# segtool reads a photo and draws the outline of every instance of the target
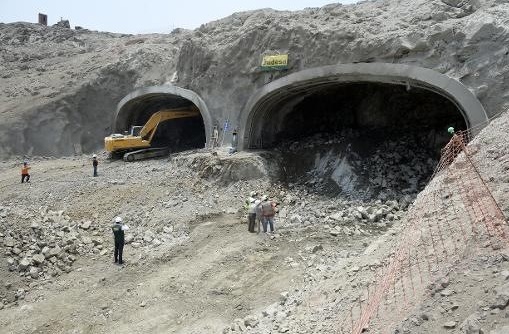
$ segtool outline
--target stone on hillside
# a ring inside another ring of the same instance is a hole
[[[257,326],[259,322],[258,318],[256,316],[252,315],[251,315],[244,318],[244,325],[253,328]]]
[[[296,215],[292,215],[290,219],[290,223],[293,224],[300,224],[298,225],[302,224],[303,221],[301,216],[294,214]]]
[[[20,271],[24,271],[29,267],[31,263],[27,258],[23,258],[19,263],[18,267]]]
[[[51,257],[50,252],[50,248],[46,246],[44,247],[43,248],[41,252],[45,257],[46,258],[47,258]]]
[[[155,236],[153,232],[151,231],[146,231],[143,236],[143,240],[148,243],[152,242],[152,240],[153,240]]]
[[[93,222],[89,221],[84,221],[80,226],[80,228],[84,229],[82,230],[87,230],[91,227],[91,223]]]
[[[289,292],[285,291],[285,292],[280,293],[279,299],[280,305],[284,305],[288,299],[289,295]]]
[[[363,219],[369,219],[369,214],[365,207],[360,206],[356,209],[359,214],[360,214]]]
[[[329,216],[330,219],[337,221],[342,221],[343,219],[343,213],[341,212],[337,212]]]
[[[87,236],[82,236],[81,238],[81,242],[86,245],[90,245],[94,243],[93,242],[92,238],[91,238]]]
[[[356,266],[354,266],[350,268],[347,271],[350,273],[357,273],[360,269],[360,267]]]
[[[38,278],[40,270],[39,268],[32,266],[29,271],[30,277],[32,277],[34,279]]]
[[[479,320],[481,316],[477,313],[474,313],[465,319],[461,325],[460,328],[465,334],[482,334],[484,333],[481,327],[480,321]]]
[[[451,329],[455,328],[457,323],[455,322],[457,321],[449,321],[445,323],[444,322],[443,327],[447,329]]]
[[[314,253],[319,252],[317,251],[323,250],[323,246],[320,244],[321,245],[316,245],[313,247],[311,252]]]
[[[15,243],[15,240],[12,238],[6,238],[4,241],[4,246],[9,247],[14,247]]]
[[[58,245],[56,246],[55,247],[50,249],[48,253],[49,258],[50,257],[54,256],[58,256],[62,251],[62,250]]]
[[[509,283],[507,283],[502,286],[497,288],[496,291],[496,295],[495,300],[491,307],[493,308],[497,308],[504,309],[507,305],[509,301]]]
[[[45,256],[42,254],[37,254],[33,256],[33,260],[36,265],[40,265],[40,264],[44,263],[45,259]]]
[[[453,290],[447,289],[445,289],[440,292],[440,294],[441,296],[446,297],[450,296],[455,293]]]

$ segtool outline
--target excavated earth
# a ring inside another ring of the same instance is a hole
[[[192,31],[177,29],[169,35],[126,35],[20,23],[0,24],[0,229],[0,333],[341,333],[347,305],[355,301],[401,237],[401,231],[409,222],[404,213],[427,184],[440,156],[439,150],[444,141],[431,145],[430,134],[413,123],[407,129],[375,136],[357,129],[287,138],[270,150],[228,154],[225,148],[191,150],[160,159],[132,163],[110,160],[102,152],[102,139],[111,132],[116,105],[125,95],[141,87],[170,84],[199,92],[208,103],[215,122],[220,123],[234,110],[240,110],[254,91],[270,81],[302,69],[333,64],[383,62],[427,67],[458,80],[473,92],[493,119],[474,140],[477,151],[474,162],[505,215],[509,218],[509,113],[509,2],[502,0],[385,1],[379,0],[350,6],[332,5],[295,12],[278,12],[269,9],[235,14]],[[509,333],[509,251],[506,247],[474,253],[429,288],[433,292],[400,319],[394,329],[382,313],[379,319],[391,333]],[[252,191],[268,195],[278,203],[275,234],[248,234],[244,202]],[[130,227],[126,235],[125,266],[113,265],[111,222],[119,214]],[[288,51],[293,59],[287,72],[267,73],[258,69],[261,54]],[[32,183],[20,184],[19,170],[22,158],[31,160]],[[99,178],[92,177],[90,153],[99,152]],[[429,219],[439,220],[446,212],[430,209]]]

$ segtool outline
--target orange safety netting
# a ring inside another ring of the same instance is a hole
[[[421,303],[430,292],[429,286],[445,275],[460,261],[481,247],[490,247],[494,249],[505,247],[509,238],[509,229],[503,213],[482,177],[474,157],[476,153],[475,147],[467,146],[473,129],[455,133],[442,151],[441,158],[430,183],[419,195],[404,217],[406,222],[398,242],[373,277],[373,283],[367,286],[361,295],[348,306],[342,317],[341,332],[354,334],[366,332],[379,333],[389,332],[407,317],[414,308]]]

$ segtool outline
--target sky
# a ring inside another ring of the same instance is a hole
[[[7,23],[21,21],[37,23],[39,13],[48,14],[48,26],[56,23],[62,18],[70,21],[71,27],[80,26],[92,30],[125,33],[150,33],[154,32],[168,33],[176,27],[191,29],[197,28],[202,24],[228,16],[235,12],[263,8],[272,8],[280,10],[297,10],[309,7],[320,7],[327,4],[337,2],[348,4],[359,2],[355,0],[345,0],[341,1],[327,0],[222,0],[116,0],[0,0],[0,22]]]

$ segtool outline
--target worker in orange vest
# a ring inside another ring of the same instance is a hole
[[[21,170],[21,183],[25,183],[24,182],[26,178],[26,182],[29,183],[30,178],[29,169],[32,168],[28,166],[28,162],[26,161],[25,161]]]

